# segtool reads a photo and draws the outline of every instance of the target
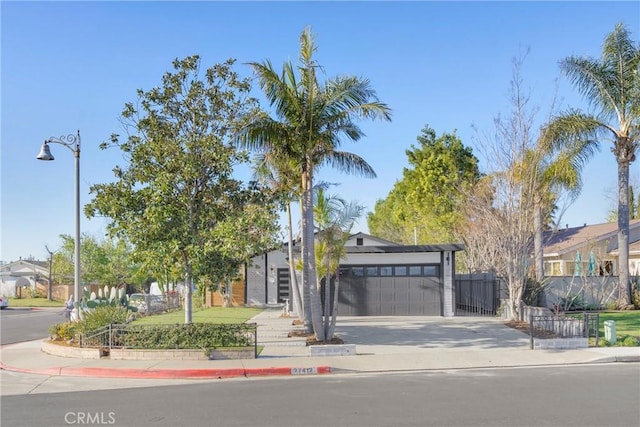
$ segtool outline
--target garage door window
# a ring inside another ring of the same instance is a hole
[[[409,276],[421,276],[422,274],[422,267],[420,266],[409,266]]]
[[[395,266],[395,276],[407,276],[407,266]]]
[[[363,277],[364,275],[364,267],[352,267],[352,272],[354,276],[358,276]]]
[[[393,267],[391,266],[380,266],[380,276],[393,276]]]
[[[378,276],[379,274],[378,268],[377,266],[375,267],[368,267],[366,268],[366,272],[367,276],[371,277],[374,276]]]
[[[431,265],[433,266],[424,266],[424,275],[427,276],[434,277],[438,277],[439,275],[439,266]]]
[[[340,272],[341,276],[353,275],[359,277],[408,277],[440,277],[440,265],[398,265],[394,266],[390,265],[385,266],[347,266],[341,267]]]

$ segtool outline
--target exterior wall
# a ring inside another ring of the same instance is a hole
[[[245,304],[245,283],[243,279],[238,281],[234,281],[231,285],[231,305],[235,307],[240,306]],[[212,291],[206,289],[205,298],[205,307],[224,306],[224,297],[220,290]]]
[[[442,296],[443,300],[443,317],[452,317],[455,315],[454,298],[453,273],[454,255],[451,251],[446,251],[444,252],[443,275],[443,292]]]
[[[561,298],[566,298],[570,296],[579,295],[586,304],[594,305],[598,308],[604,307],[608,304],[616,301],[618,293],[618,278],[609,276],[593,277],[584,277],[566,276],[564,277],[547,277],[544,281],[549,281],[543,293],[542,300],[539,302],[542,307],[552,308],[560,302]]]
[[[276,276],[278,268],[285,268],[289,266],[286,260],[287,255],[281,251],[272,251],[264,255],[252,258],[251,263],[247,267],[247,299],[246,304],[251,305],[277,304],[277,289]]]
[[[383,242],[377,239],[372,238],[362,235],[355,235],[346,242],[344,246],[390,246],[391,244]],[[357,245],[359,237],[362,241],[362,245]]]

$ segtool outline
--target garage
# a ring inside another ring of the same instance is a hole
[[[433,265],[397,265],[395,266],[341,266],[340,272],[339,301],[338,311],[340,315],[363,316],[373,315],[378,316],[415,315],[438,316],[442,315],[442,300],[441,283],[439,275],[439,266]]]
[[[358,233],[350,236],[345,245],[345,250],[340,264],[339,277],[338,314],[348,316],[455,316],[454,289],[455,254],[465,248],[460,244],[414,245],[402,245],[362,233]],[[286,250],[282,249],[255,258],[246,270],[246,302],[250,304],[289,304],[294,311]],[[299,246],[294,246],[294,257],[299,258]],[[319,293],[324,300],[324,290]]]

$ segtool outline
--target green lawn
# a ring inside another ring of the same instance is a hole
[[[9,298],[9,307],[60,307],[64,307],[65,301],[50,301],[46,298]]]
[[[616,327],[616,334],[618,337],[630,335],[631,336],[640,337],[640,310],[633,310],[631,311],[603,312],[599,313],[599,332],[600,336],[604,336],[604,321],[611,320],[615,321]]]
[[[192,321],[195,323],[215,323],[219,324],[228,323],[244,323],[264,310],[257,308],[235,307],[231,308],[215,307],[202,309],[193,310],[192,315]],[[142,317],[134,321],[133,324],[169,324],[184,323],[184,310],[180,310],[167,313]]]

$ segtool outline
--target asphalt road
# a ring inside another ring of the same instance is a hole
[[[0,345],[4,345],[19,342],[27,341],[44,338],[48,336],[48,329],[50,325],[66,321],[64,316],[59,314],[63,309],[62,305],[60,308],[49,308],[32,310],[27,308],[14,308],[10,307],[0,311]]]
[[[281,427],[342,426],[357,427],[402,426],[611,426],[640,426],[640,365],[636,363],[454,371],[371,375],[336,375],[302,378],[218,380],[179,385],[116,389],[96,391],[39,393],[36,386],[31,394],[3,396],[0,420],[3,426],[29,426],[102,425],[125,426],[242,426]],[[74,383],[89,379],[66,378],[67,390],[75,390]]]

